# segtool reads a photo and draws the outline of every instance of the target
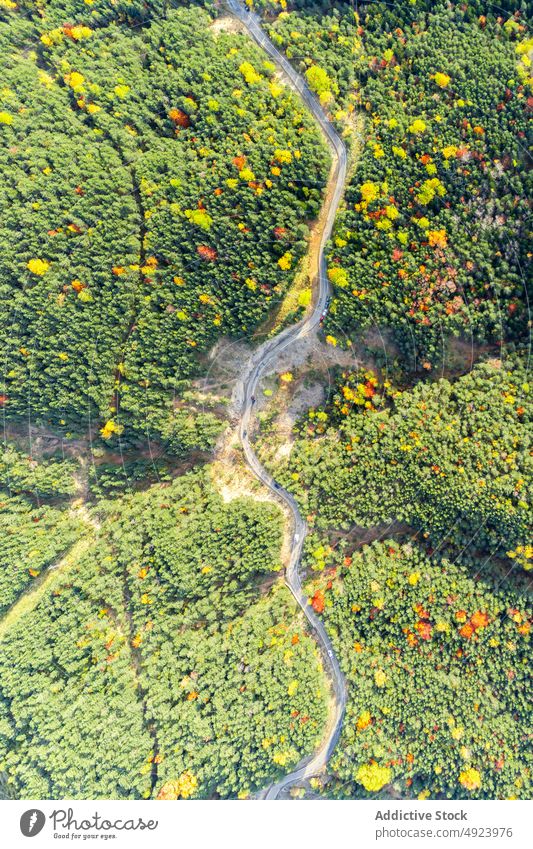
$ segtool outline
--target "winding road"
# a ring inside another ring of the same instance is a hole
[[[310,334],[319,324],[321,316],[326,308],[330,290],[326,269],[325,250],[344,191],[347,171],[347,153],[345,145],[336,132],[318,101],[301,76],[275,47],[262,29],[260,19],[246,8],[240,0],[227,0],[228,8],[244,25],[251,36],[264,51],[268,53],[282,72],[285,79],[301,98],[318,123],[332,150],[334,163],[332,180],[334,187],[327,200],[328,207],[320,245],[318,285],[314,294],[314,303],[307,316],[298,323],[289,327],[257,348],[244,370],[237,395],[242,401],[239,434],[246,462],[257,478],[288,506],[293,521],[291,555],[284,579],[305,616],[322,652],[324,665],[331,681],[333,704],[326,735],[315,753],[300,763],[296,769],[268,789],[263,796],[267,799],[276,799],[286,787],[305,778],[315,776],[323,769],[330,757],[340,735],[347,699],[345,679],[323,623],[315,614],[302,587],[299,568],[307,527],[293,496],[276,482],[261,465],[249,442],[249,432],[254,412],[254,397],[259,382],[277,356],[298,339]]]

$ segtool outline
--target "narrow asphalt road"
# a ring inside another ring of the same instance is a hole
[[[345,145],[334,129],[321,106],[303,79],[267,37],[257,16],[246,9],[240,0],[227,0],[230,11],[242,21],[251,36],[271,57],[282,72],[286,80],[302,99],[320,126],[332,150],[334,165],[334,189],[328,201],[329,206],[320,246],[318,285],[312,310],[302,321],[289,327],[259,347],[249,361],[241,381],[239,396],[242,400],[239,434],[247,464],[261,482],[286,504],[292,516],[293,532],[290,562],[286,571],[285,580],[295,599],[305,615],[322,652],[324,665],[331,681],[333,702],[327,733],[319,748],[310,758],[306,758],[296,769],[267,790],[263,798],[276,799],[284,789],[294,783],[318,774],[327,763],[337,742],[341,730],[347,699],[344,676],[323,623],[315,614],[302,588],[299,568],[307,527],[293,496],[279,485],[260,464],[250,444],[248,435],[254,412],[254,397],[258,383],[279,353],[300,338],[309,334],[316,328],[325,309],[330,291],[326,270],[325,250],[344,191],[347,169],[347,153]]]

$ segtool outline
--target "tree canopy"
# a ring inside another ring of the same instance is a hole
[[[246,795],[295,763],[315,745],[324,725],[326,689],[317,647],[304,630],[293,599],[279,584],[269,593],[258,584],[280,569],[281,519],[278,508],[242,498],[224,505],[205,472],[192,473],[165,487],[158,486],[118,501],[101,501],[91,514],[95,528],[86,531],[85,545],[72,549],[63,563],[11,610],[9,622],[0,633],[0,769],[6,777],[8,791],[20,798],[130,798]],[[60,528],[58,514],[43,508],[37,518],[16,501],[10,507],[7,543],[0,552],[6,566],[3,572],[13,594],[23,588],[12,579],[9,565],[19,557],[39,568],[67,543],[66,528]],[[43,544],[42,537],[53,530],[55,543]],[[30,554],[19,549],[24,545],[37,549]],[[19,550],[8,543],[15,534]]]

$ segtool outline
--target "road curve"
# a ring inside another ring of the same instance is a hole
[[[314,613],[303,590],[299,573],[299,566],[307,530],[307,526],[291,493],[282,488],[266,471],[259,462],[250,444],[248,435],[253,414],[254,398],[258,383],[278,354],[298,339],[309,334],[319,323],[330,292],[326,269],[325,248],[331,235],[335,219],[344,191],[347,169],[347,153],[345,145],[330,122],[321,106],[303,79],[267,37],[257,16],[246,9],[240,0],[226,0],[230,11],[241,20],[252,37],[271,57],[283,73],[286,80],[302,99],[320,126],[332,150],[334,165],[334,189],[328,201],[327,215],[320,245],[318,285],[312,309],[304,319],[286,329],[260,346],[248,362],[237,394],[242,402],[239,435],[247,464],[260,481],[272,491],[289,509],[293,522],[291,557],[285,576],[286,583],[306,617],[322,652],[324,665],[331,682],[334,703],[329,722],[327,735],[316,752],[304,761],[293,771],[267,790],[264,799],[276,799],[285,787],[319,773],[327,763],[338,740],[346,707],[346,684],[336,655],[323,623]]]

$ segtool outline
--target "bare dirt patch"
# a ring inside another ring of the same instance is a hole
[[[14,444],[17,449],[26,453],[37,460],[60,454],[65,458],[79,459],[80,456],[86,454],[90,445],[90,433],[85,437],[74,439],[64,438],[55,432],[43,427],[35,425],[10,424],[3,427],[3,435],[5,440]]]
[[[353,349],[346,350],[324,343],[313,334],[295,342],[287,351],[282,353],[258,387],[257,400],[257,417],[253,427],[257,439],[254,447],[261,461],[274,468],[290,456],[295,441],[294,427],[298,419],[310,409],[318,407],[325,401],[334,382],[336,372],[338,368],[354,370],[361,365]],[[281,380],[279,374],[287,374],[292,377],[288,382]]]
[[[209,28],[216,39],[222,32],[233,34],[239,33],[246,34],[246,28],[238,18],[229,15],[225,15],[215,19]]]
[[[336,367],[351,368],[357,368],[359,361],[353,349],[343,349],[324,342],[314,334],[310,334],[291,344],[286,350],[281,352],[268,371],[268,375],[290,371],[314,372],[323,376],[327,372]]]
[[[384,523],[376,526],[366,527],[355,525],[348,531],[333,530],[328,533],[328,537],[331,545],[335,548],[341,540],[347,541],[348,545],[347,553],[350,553],[374,542],[400,537],[404,538],[417,539],[418,533],[414,528],[407,524],[394,519],[389,523]]]
[[[494,346],[477,344],[474,339],[458,338],[452,337],[447,340],[446,349],[442,371],[438,376],[451,377],[470,372],[478,360],[490,353],[499,350]],[[494,363],[497,361],[493,360],[490,362]]]
[[[257,399],[257,411],[262,412],[277,409],[280,414],[287,414],[292,420],[292,424],[306,410],[322,403],[333,383],[334,373],[337,368],[355,369],[361,364],[353,349],[343,349],[325,343],[314,334],[295,341],[275,359],[258,386]],[[279,380],[279,374],[290,374],[292,379],[286,383]]]
[[[391,361],[400,355],[400,350],[393,337],[391,330],[377,325],[374,325],[366,330],[361,341],[364,346],[372,350],[382,352],[387,360]]]
[[[285,393],[281,390],[271,405],[280,407],[280,411],[273,423],[275,433],[274,442],[276,447],[272,459],[275,464],[290,456],[294,443],[294,426],[298,418],[311,408],[319,406],[325,399],[325,388],[323,384],[317,381],[306,385],[305,379],[300,379],[291,391]]]

